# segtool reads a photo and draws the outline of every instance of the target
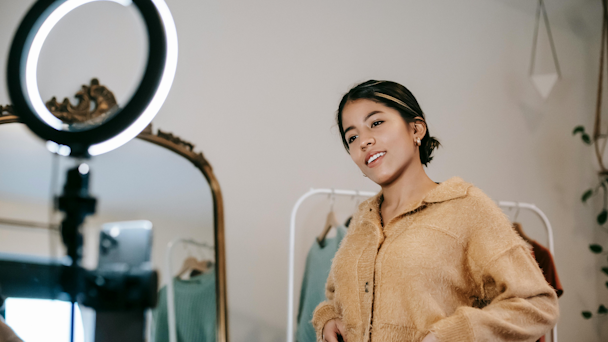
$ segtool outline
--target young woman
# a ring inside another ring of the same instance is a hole
[[[345,148],[364,175],[382,187],[378,195],[361,204],[334,259],[326,287],[326,300],[315,309],[313,321],[319,341],[337,342],[458,341],[535,341],[553,327],[558,317],[557,294],[546,282],[527,245],[512,229],[510,223],[497,205],[477,188],[456,177],[439,184],[429,178],[422,167],[432,161],[431,153],[440,143],[429,134],[423,112],[411,92],[395,82],[371,80],[355,86],[342,99],[336,117]]]

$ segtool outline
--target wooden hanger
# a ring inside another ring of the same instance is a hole
[[[345,226],[343,227],[349,228],[350,224],[352,220],[353,216],[349,216],[346,221],[345,221],[343,225]]]
[[[339,224],[335,214],[334,209],[335,195],[332,188],[332,193],[330,196],[331,200],[330,205],[330,211],[327,216],[323,231],[317,238],[317,241],[321,247],[324,247],[325,238],[332,227],[338,228]]]
[[[355,214],[358,211],[360,203],[361,203],[360,192],[359,190],[356,190],[356,195],[352,198],[355,199],[356,199],[354,211]],[[347,228],[349,228],[351,222],[354,215],[350,215],[352,216],[349,216],[343,225]]]
[[[197,271],[203,273],[207,271],[211,266],[211,262],[207,260],[199,260],[191,256],[184,260],[182,267],[176,276],[176,277],[180,277],[188,272]]]
[[[526,242],[530,244],[532,243],[532,239],[527,236],[523,230],[521,223],[518,223],[517,220],[520,210],[519,203],[517,203],[516,211],[514,217],[512,221],[512,225],[514,229]]]
[[[328,213],[328,214],[324,228],[321,234],[317,237],[317,241],[321,247],[324,247],[324,241],[327,235],[333,226],[337,228],[339,225],[338,221],[335,214],[333,210]]]

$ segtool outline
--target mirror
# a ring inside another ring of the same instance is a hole
[[[206,340],[227,341],[227,322],[222,198],[219,186],[210,166],[201,153],[196,153],[193,145],[170,133],[159,130],[154,134],[150,126],[137,137],[117,150],[85,161],[90,167],[90,192],[98,201],[95,215],[87,218],[84,225],[83,267],[91,269],[97,268],[100,246],[104,247],[102,228],[105,224],[106,236],[127,228],[131,220],[149,220],[153,226],[151,261],[153,268],[159,271],[159,304],[147,316],[148,341],[168,341],[170,314],[169,278],[175,280],[171,283],[178,335],[191,334],[191,340]],[[45,143],[35,136],[6,108],[0,108],[0,158],[3,166],[0,173],[0,253],[13,253],[44,257],[55,257],[65,255],[58,228],[62,215],[52,211],[52,196],[61,193],[67,169],[75,166],[77,161],[51,154],[46,148]],[[12,327],[19,327],[19,316],[31,302],[9,299],[6,306],[7,322]],[[83,328],[79,336],[84,341],[93,341],[94,313],[81,306]],[[183,331],[194,318],[197,330]],[[21,336],[25,341],[37,341],[36,336]],[[48,330],[28,329],[30,333],[41,331],[48,336]],[[54,326],[63,326],[67,332],[70,325],[58,323]],[[31,316],[26,326],[31,327]]]

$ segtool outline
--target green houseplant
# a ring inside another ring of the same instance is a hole
[[[603,158],[608,140],[608,133],[601,133],[601,112],[604,65],[604,61],[608,54],[604,53],[608,50],[608,17],[607,0],[602,0],[603,12],[602,37],[600,57],[599,80],[595,117],[592,134],[587,133],[584,126],[578,126],[574,128],[573,133],[575,136],[579,134],[583,142],[588,145],[593,145],[596,158],[599,166],[598,177],[598,184],[593,188],[586,190],[582,195],[581,199],[584,204],[593,197],[599,195],[600,189],[602,196],[602,209],[597,215],[596,220],[599,226],[604,232],[608,232],[604,225],[605,225],[608,219],[608,170],[605,165]],[[589,248],[591,252],[604,258],[608,255],[604,247],[598,244],[590,244]],[[604,278],[606,288],[608,288],[608,264],[604,265],[600,270],[607,278]],[[608,310],[604,304],[599,304],[596,314],[606,315]],[[593,315],[592,311],[584,310],[581,315],[586,319],[590,319]]]

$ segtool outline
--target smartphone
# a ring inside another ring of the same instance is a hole
[[[98,269],[122,267],[140,267],[147,263],[149,264],[151,259],[152,239],[152,222],[145,220],[137,220],[135,221],[112,222],[103,224],[100,233]]]

